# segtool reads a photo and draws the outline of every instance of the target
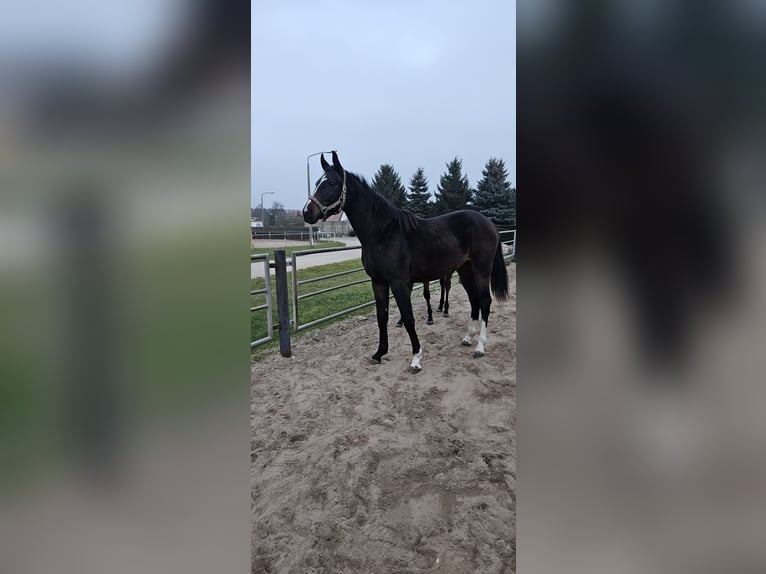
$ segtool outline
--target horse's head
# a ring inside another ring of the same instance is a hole
[[[344,208],[346,197],[346,172],[340,163],[335,150],[332,154],[333,165],[328,164],[321,154],[321,163],[324,173],[317,181],[314,193],[309,199],[303,209],[303,218],[306,223],[315,224],[320,220],[324,221],[330,216],[341,212]]]

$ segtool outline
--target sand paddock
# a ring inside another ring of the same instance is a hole
[[[514,572],[515,563],[516,418],[515,263],[508,268],[512,299],[506,302],[493,302],[486,357],[473,359],[473,348],[460,345],[468,320],[468,302],[463,288],[455,283],[450,294],[451,317],[435,314],[435,325],[425,325],[425,303],[419,295],[414,298],[418,333],[424,348],[423,371],[415,375],[408,372],[411,355],[407,332],[394,326],[399,314],[393,305],[389,326],[390,350],[380,366],[367,362],[377,346],[377,328],[373,311],[314,332],[293,342],[293,357],[285,359],[275,352],[252,365],[251,443],[253,572],[317,573]]]

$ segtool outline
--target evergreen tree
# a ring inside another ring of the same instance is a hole
[[[396,207],[402,208],[406,206],[407,197],[406,196],[406,190],[402,184],[399,174],[395,171],[392,165],[387,164],[383,164],[373,178],[372,183],[372,188],[387,199]]]
[[[435,209],[434,214],[444,213],[464,209],[466,209],[471,201],[473,192],[469,185],[468,178],[462,174],[462,161],[456,157],[447,164],[447,172],[440,177],[440,182],[437,188]]]
[[[431,216],[436,216],[448,213],[448,212],[452,211],[447,204],[444,198],[437,193],[435,193],[436,199],[431,205]]]
[[[490,158],[482,172],[482,178],[478,183],[475,195],[474,207],[488,217],[497,224],[508,224],[515,225],[515,199],[516,191],[508,180],[508,175],[503,159]]]
[[[406,208],[410,211],[422,217],[427,217],[431,215],[432,205],[430,200],[431,196],[428,186],[428,182],[422,167],[419,167],[408,183],[409,193],[407,197],[407,201]]]

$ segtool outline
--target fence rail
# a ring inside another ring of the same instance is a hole
[[[514,230],[510,230],[500,231],[501,241],[504,245],[508,245],[512,248],[508,255],[504,255],[504,260],[507,262],[511,261],[515,261],[516,251],[516,244],[517,232],[514,228]],[[503,237],[509,234],[513,234],[510,239],[505,238]]]
[[[317,254],[357,250],[361,250],[361,246],[351,246],[349,247],[326,248],[307,251],[294,251],[291,255],[292,277],[292,302],[293,312],[292,323],[294,331],[298,332],[320,323],[374,304],[374,300],[367,303],[338,312],[302,325],[299,322],[299,308],[298,301],[317,295],[352,285],[370,281],[367,279],[351,282],[301,295],[298,295],[298,286],[353,273],[363,270],[363,266],[352,270],[341,272],[304,280],[298,280],[298,258],[302,256],[308,256]]]
[[[298,295],[299,286],[352,274],[364,270],[360,267],[303,280],[298,280],[299,258],[318,254],[357,250],[361,250],[361,246],[347,246],[349,247],[326,248],[292,252],[288,261],[283,250],[275,250],[276,263],[269,263],[268,254],[251,254],[251,261],[264,260],[265,288],[251,291],[251,295],[266,293],[268,303],[251,308],[251,312],[266,310],[268,317],[268,335],[251,343],[251,347],[273,340],[274,329],[280,327],[280,352],[285,356],[290,356],[289,330],[298,332],[375,304],[374,298],[367,302],[342,310],[303,324],[300,324],[299,301],[340,289],[368,282],[369,278],[360,279]],[[273,325],[273,310],[269,267],[275,267],[279,304],[280,326]],[[504,261],[515,261],[517,230],[500,231],[502,243],[511,247],[510,253],[504,256]],[[287,267],[291,267],[292,299],[292,317],[288,318],[286,286]],[[422,289],[423,284],[416,284],[412,290]],[[428,282],[430,285],[439,283],[439,279]],[[389,298],[394,299],[392,294]]]
[[[326,288],[320,290],[305,294],[297,296],[297,299],[300,300],[306,299],[310,297],[326,293],[353,285],[365,283],[369,283],[370,279],[366,278],[339,285]]]
[[[251,349],[257,346],[273,340],[273,301],[271,289],[270,274],[269,270],[270,266],[269,255],[265,253],[261,254],[251,254],[251,262],[263,261],[264,271],[265,288],[250,291],[251,296],[261,294],[266,294],[266,303],[262,305],[258,305],[250,308],[251,313],[265,310],[267,319],[267,335],[250,343]]]
[[[351,270],[345,271],[340,272],[319,277],[299,281],[298,284],[299,285],[307,284],[327,279],[341,276],[356,273],[365,269],[363,267],[359,267]]]
[[[286,240],[290,239],[295,240],[308,240],[312,233],[310,230],[296,231],[256,231],[261,228],[251,228],[251,236],[253,240],[266,240],[279,239]],[[317,240],[329,240],[334,239],[338,236],[335,232],[313,231],[313,237]]]

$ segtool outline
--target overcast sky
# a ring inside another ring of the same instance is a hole
[[[260,203],[261,192],[276,192],[264,198],[268,208],[277,200],[288,208],[302,208],[307,198],[306,155],[336,148],[345,168],[371,179],[382,163],[393,164],[405,186],[419,165],[423,167],[433,194],[448,161],[459,156],[472,187],[481,177],[481,171],[490,156],[504,159],[512,185],[516,185],[515,109],[516,43],[516,0],[478,0],[474,2],[448,2],[433,0],[316,0],[312,1],[252,0],[252,206]],[[321,172],[318,155],[310,159],[312,185]]]

